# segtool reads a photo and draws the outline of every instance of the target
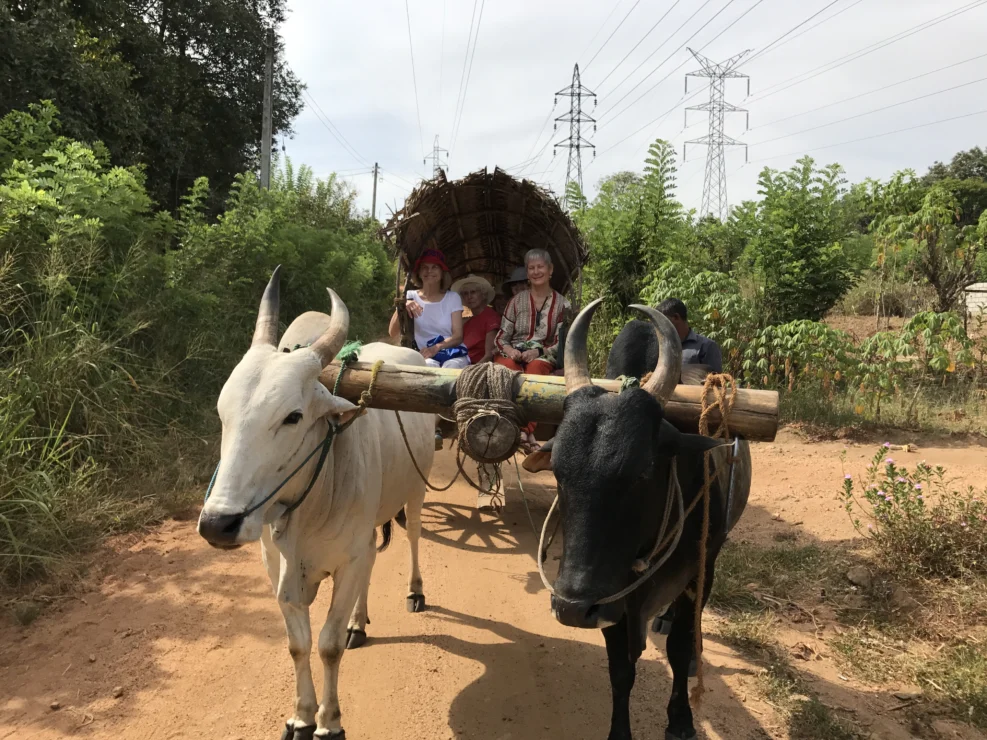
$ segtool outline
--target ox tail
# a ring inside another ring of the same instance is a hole
[[[392,521],[388,519],[381,527],[383,537],[381,545],[377,547],[377,552],[380,553],[387,549],[390,543],[392,534]]]

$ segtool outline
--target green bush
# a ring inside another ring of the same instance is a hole
[[[873,543],[882,566],[893,572],[915,576],[956,578],[987,575],[987,491],[979,494],[970,487],[965,493],[952,489],[942,466],[932,467],[921,461],[912,469],[899,465],[889,456],[886,443],[874,456],[862,481],[857,483],[850,474],[846,474],[841,495],[842,502],[856,529]]]
[[[175,217],[154,210],[138,169],[113,167],[96,149],[56,135],[57,120],[49,106],[0,118],[0,160],[10,164],[0,176],[0,431],[0,586],[45,574],[65,555],[82,551],[107,534],[149,521],[169,504],[165,497],[189,482],[189,472],[210,449],[200,442],[219,431],[213,407],[220,387],[249,345],[261,291],[275,265],[283,264],[282,312],[288,321],[304,311],[328,309],[327,286],[336,289],[351,310],[353,338],[375,339],[384,327],[392,297],[393,267],[368,218],[354,210],[354,193],[333,178],[318,182],[307,169],[283,169],[269,191],[261,189],[252,175],[238,176],[224,212],[216,220],[206,216],[209,183],[198,180]]]

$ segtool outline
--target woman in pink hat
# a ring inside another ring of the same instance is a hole
[[[467,349],[463,343],[463,304],[458,293],[450,290],[451,278],[442,252],[435,249],[425,249],[415,263],[411,278],[420,288],[407,291],[405,309],[414,322],[414,334],[417,347],[429,366],[460,369],[470,365],[470,360]],[[389,336],[396,338],[401,334],[397,307],[389,325]]]

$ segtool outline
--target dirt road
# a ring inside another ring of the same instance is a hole
[[[148,536],[117,543],[100,560],[103,576],[97,586],[49,611],[27,629],[6,622],[0,629],[0,738],[66,738],[163,740],[167,738],[277,739],[293,702],[293,678],[281,620],[255,545],[231,553],[212,550],[195,534],[194,521],[170,522]],[[513,482],[503,516],[476,513],[472,493],[464,484],[426,499],[422,565],[429,611],[415,615],[404,610],[408,562],[405,538],[398,527],[392,547],[378,558],[370,598],[370,643],[343,657],[340,684],[344,726],[351,740],[526,740],[530,738],[605,738],[611,709],[602,634],[563,629],[552,617],[533,561],[536,542]],[[839,457],[843,443],[806,443],[784,432],[776,444],[755,446],[755,488],[737,536],[766,541],[795,528],[803,538],[834,543],[853,535],[834,498],[843,478]],[[748,689],[756,668],[714,638],[706,640],[708,694],[700,716],[706,738],[787,737],[775,710]],[[890,712],[887,692],[826,678],[839,673],[827,659],[815,669],[814,688],[827,700],[865,717],[878,737],[911,738]],[[651,645],[640,664],[631,713],[637,739],[663,738],[669,681],[663,650]],[[929,448],[907,458],[945,464],[954,475],[982,486],[987,469],[983,447]],[[551,475],[524,477],[540,523],[553,490]],[[861,471],[876,445],[848,448],[853,472]],[[321,626],[331,589],[325,584],[313,609],[313,625]],[[444,452],[434,477],[442,483],[452,475],[452,456]]]

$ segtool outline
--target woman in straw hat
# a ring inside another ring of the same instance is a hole
[[[405,309],[414,322],[414,332],[417,348],[429,366],[462,369],[470,364],[468,353],[463,343],[463,305],[458,293],[450,290],[451,277],[442,252],[435,249],[426,249],[416,261],[412,273],[413,281],[420,286],[418,290],[407,290]],[[401,334],[397,308],[389,324],[389,335],[396,338]]]
[[[463,304],[471,311],[472,316],[464,321],[463,342],[467,349],[471,364],[478,364],[493,360],[495,336],[500,327],[501,318],[489,305],[496,295],[493,287],[485,278],[471,274],[453,283],[451,290],[460,294]]]

